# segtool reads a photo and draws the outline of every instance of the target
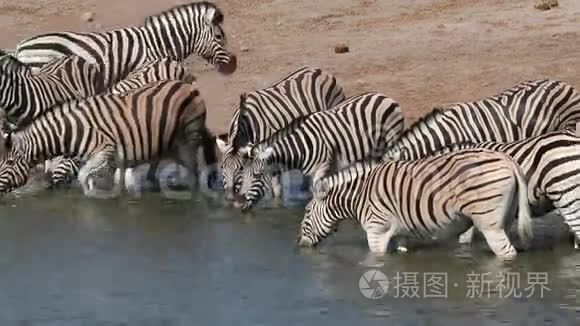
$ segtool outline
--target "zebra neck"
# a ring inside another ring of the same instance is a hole
[[[344,219],[350,218],[359,220],[364,212],[365,207],[367,207],[365,197],[363,191],[364,182],[370,171],[370,169],[365,166],[359,165],[340,172],[336,175],[332,176],[330,180],[331,186],[333,190],[332,203],[331,207],[335,207],[338,211],[335,216],[339,216]]]
[[[24,81],[22,76],[19,76],[18,79],[8,81],[4,84],[0,86],[4,89],[0,89],[0,107],[5,111],[7,120],[12,123],[18,123],[18,119],[17,115],[25,112],[19,112],[25,109],[28,98],[26,91],[27,87],[15,87],[15,85],[21,85]]]
[[[303,171],[306,167],[304,164],[304,152],[309,149],[301,148],[294,143],[288,141],[288,139],[285,139],[275,143],[271,147],[273,148],[273,152],[272,156],[268,160],[268,164],[276,164],[280,166],[282,170],[303,169]]]
[[[38,125],[32,128],[27,128],[21,131],[15,132],[12,137],[13,145],[21,150],[26,160],[34,164],[65,154],[64,149],[61,145],[63,143],[60,138],[62,137],[64,131],[54,126],[51,128],[43,128],[42,125]]]
[[[161,19],[157,27],[151,23],[142,26],[141,30],[145,36],[145,40],[147,44],[148,50],[147,56],[149,60],[160,59],[168,57],[174,60],[180,61],[184,60],[194,51],[190,48],[194,41],[189,39],[193,34],[183,30],[184,35],[179,36],[175,36],[175,39],[167,39],[172,35],[174,35],[175,30],[171,28],[177,22],[167,21],[167,19]],[[185,36],[180,43],[177,38],[184,36]],[[186,26],[191,29],[190,25]],[[165,40],[162,43],[161,40]]]

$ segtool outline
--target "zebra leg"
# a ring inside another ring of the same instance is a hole
[[[580,249],[580,188],[576,188],[562,195],[561,197],[554,201],[554,205],[559,215],[563,217],[565,223],[569,226],[570,230],[574,235],[574,249]]]
[[[272,190],[273,198],[276,199],[280,199],[282,194],[282,186],[280,180],[281,174],[274,174],[271,179],[272,186]]]
[[[474,225],[465,232],[460,235],[459,238],[458,242],[461,244],[468,244],[472,243],[474,235],[475,229]]]
[[[114,164],[112,159],[115,153],[114,149],[110,147],[102,150],[89,159],[79,172],[79,181],[84,193],[87,197],[102,198],[111,198],[117,195],[116,191],[104,191],[97,188],[95,184],[94,176],[100,171],[104,170],[111,173],[109,166]],[[115,176],[111,176],[113,180]]]
[[[389,243],[395,234],[397,234],[398,226],[392,222],[390,227],[388,227],[383,224],[376,224],[374,223],[364,227],[367,236],[367,240],[370,251],[375,254],[383,255],[387,252]]]
[[[499,205],[499,207],[489,212],[482,214],[467,214],[467,217],[471,218],[476,228],[481,231],[491,249],[498,258],[505,260],[511,260],[515,258],[517,254],[516,250],[509,238],[505,230],[504,224],[504,220],[506,209],[504,205]]]

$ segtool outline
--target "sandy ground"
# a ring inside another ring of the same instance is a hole
[[[238,54],[239,69],[235,75],[222,77],[195,58],[192,62],[210,111],[209,126],[217,132],[225,131],[240,92],[259,89],[293,70],[305,65],[319,66],[332,72],[340,79],[349,95],[372,90],[382,92],[400,102],[409,123],[439,104],[470,100],[494,94],[524,79],[550,78],[559,79],[580,87],[580,0],[560,0],[560,7],[547,11],[534,10],[535,0],[416,0],[400,1],[372,0],[215,0],[225,14],[225,25],[230,49]],[[133,0],[21,0],[0,0],[0,47],[13,48],[18,41],[42,32],[65,30],[82,31],[120,27],[141,22],[146,15],[153,14],[185,1]],[[334,45],[341,42],[349,44],[350,53],[334,54]],[[84,23],[80,16],[87,11],[95,12],[96,22],[91,24]]]

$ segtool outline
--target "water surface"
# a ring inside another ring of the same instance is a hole
[[[368,255],[365,239],[361,229],[348,221],[320,247],[313,249],[299,249],[294,242],[302,212],[300,208],[261,208],[246,216],[216,200],[197,195],[190,201],[168,200],[157,194],[148,194],[139,199],[94,200],[85,198],[78,191],[70,190],[2,200],[0,218],[0,325],[302,325],[310,324],[351,325],[484,325],[508,324],[535,325],[577,325],[580,312],[580,254],[573,251],[569,243],[550,222],[543,229],[553,230],[537,238],[534,251],[521,254],[514,263],[502,264],[480,243],[473,248],[458,246],[419,247],[406,254],[389,254],[378,268],[388,277],[389,285],[385,296],[373,300],[365,298],[359,289],[359,279],[369,269],[368,262],[379,262]],[[515,298],[492,288],[475,295],[467,280],[470,276],[488,274],[482,278],[497,281],[499,274],[508,272],[520,277],[522,291],[530,272],[548,275],[543,299],[538,292],[530,297]],[[442,298],[425,298],[424,273],[443,273],[447,278],[447,295]],[[397,292],[396,273],[408,280],[400,280]],[[402,297],[412,295],[418,287],[418,298]],[[374,281],[369,286],[376,288],[378,283]]]

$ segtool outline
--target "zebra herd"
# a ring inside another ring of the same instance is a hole
[[[207,168],[218,163],[217,154],[221,153],[224,197],[245,211],[251,210],[269,190],[276,197],[281,196],[280,176],[284,171],[298,170],[312,179],[312,193],[299,229],[298,244],[313,247],[336,229],[340,220],[348,218],[358,221],[366,233],[370,251],[385,254],[394,238],[444,239],[461,235],[461,241],[470,241],[475,229],[482,233],[494,254],[503,259],[513,259],[517,252],[506,231],[515,224],[523,249],[532,237],[531,218],[556,210],[570,227],[577,244],[580,237],[580,140],[575,133],[576,122],[580,122],[580,94],[571,86],[555,80],[526,81],[486,99],[436,108],[406,129],[400,104],[382,93],[368,92],[347,97],[339,81],[331,74],[318,68],[302,67],[263,89],[241,94],[226,137],[216,137],[206,128],[206,107],[195,78],[182,63],[190,54],[198,54],[224,75],[236,72],[237,57],[227,50],[222,11],[210,2],[196,2],[175,7],[158,15],[147,17],[142,25],[101,33],[54,33],[40,35],[20,42],[13,53],[0,56],[0,104],[3,134],[0,152],[0,192],[5,193],[25,185],[38,163],[51,173],[54,187],[78,179],[86,196],[103,197],[110,193],[107,187],[131,188],[133,168],[148,163],[153,177],[159,163],[167,159],[177,162],[198,177],[202,157]]]

